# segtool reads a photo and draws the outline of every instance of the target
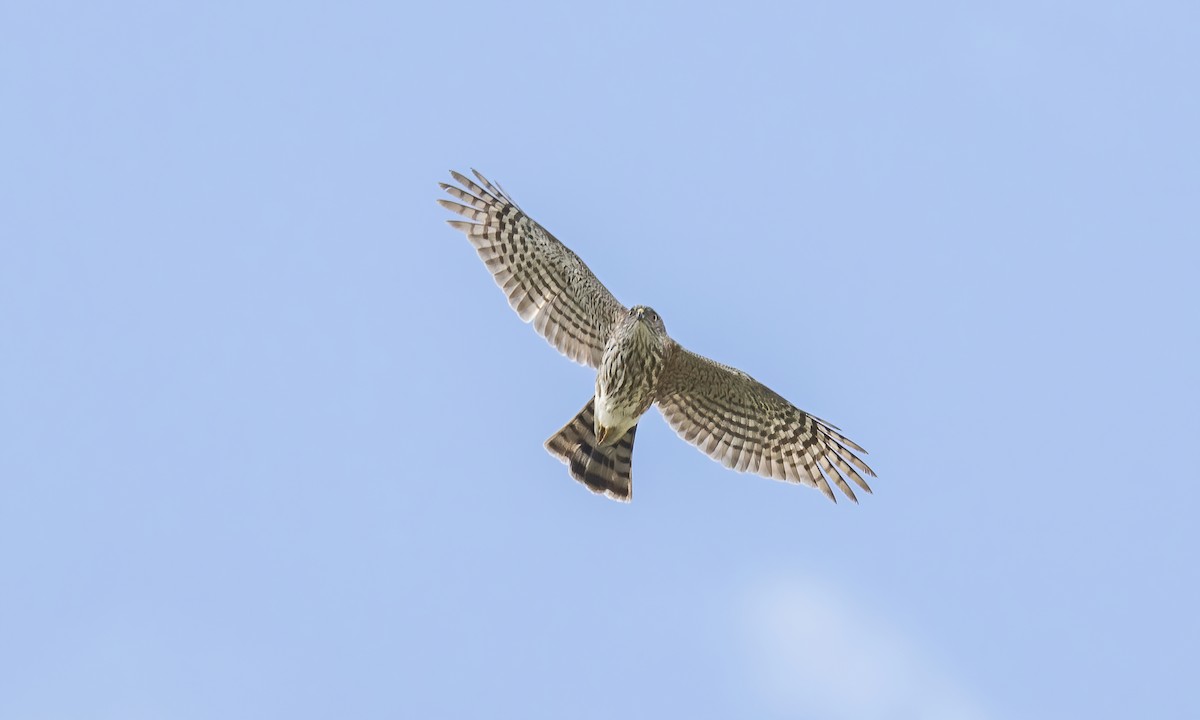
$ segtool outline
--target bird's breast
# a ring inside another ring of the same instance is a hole
[[[640,332],[610,341],[606,348],[597,374],[595,410],[597,425],[620,430],[620,434],[636,423],[638,418],[650,407],[654,399],[654,389],[663,368],[665,354],[660,343],[651,337],[643,337]]]

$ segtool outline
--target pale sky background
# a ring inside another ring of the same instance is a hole
[[[928,718],[1197,717],[1199,478],[1196,470],[1200,204],[1200,6],[1193,2],[801,3],[51,3],[0,4],[0,718]],[[722,468],[677,438],[653,410],[638,432],[632,506],[589,495],[541,445],[587,401],[594,375],[562,358],[514,316],[463,237],[445,226],[436,183],[472,165],[502,183],[526,210],[581,255],[622,302],[652,304],[682,344],[747,371],[867,447],[879,478],[860,506]]]

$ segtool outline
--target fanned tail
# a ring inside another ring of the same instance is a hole
[[[631,467],[633,445],[636,427],[630,428],[626,434],[610,447],[597,446],[594,430],[594,396],[575,417],[545,443],[546,450],[567,464],[571,476],[592,491],[618,501],[630,502],[632,490]]]

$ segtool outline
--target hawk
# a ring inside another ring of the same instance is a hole
[[[870,488],[862,475],[876,475],[856,454],[867,452],[840,433],[837,427],[801,410],[746,373],[688,351],[669,336],[659,315],[647,306],[625,307],[606,289],[576,254],[522,211],[501,187],[472,169],[476,181],[452,170],[457,186],[440,182],[440,187],[458,201],[439,199],[440,205],[468,219],[447,222],[465,234],[518,315],[564,355],[597,370],[594,395],[572,420],[544,443],[548,451],[567,465],[571,476],[592,491],[626,503],[632,498],[632,451],[638,420],[653,405],[657,405],[669,425],[684,439],[730,469],[821,489],[825,496],[836,502],[831,482],[855,503],[857,499],[847,479],[869,494]]]

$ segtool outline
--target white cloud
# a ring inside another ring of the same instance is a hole
[[[967,692],[890,623],[847,600],[843,593],[812,581],[787,580],[762,584],[754,589],[746,606],[751,656],[750,669],[767,705],[782,716],[866,720],[913,718],[937,720],[981,720],[987,716]]]

